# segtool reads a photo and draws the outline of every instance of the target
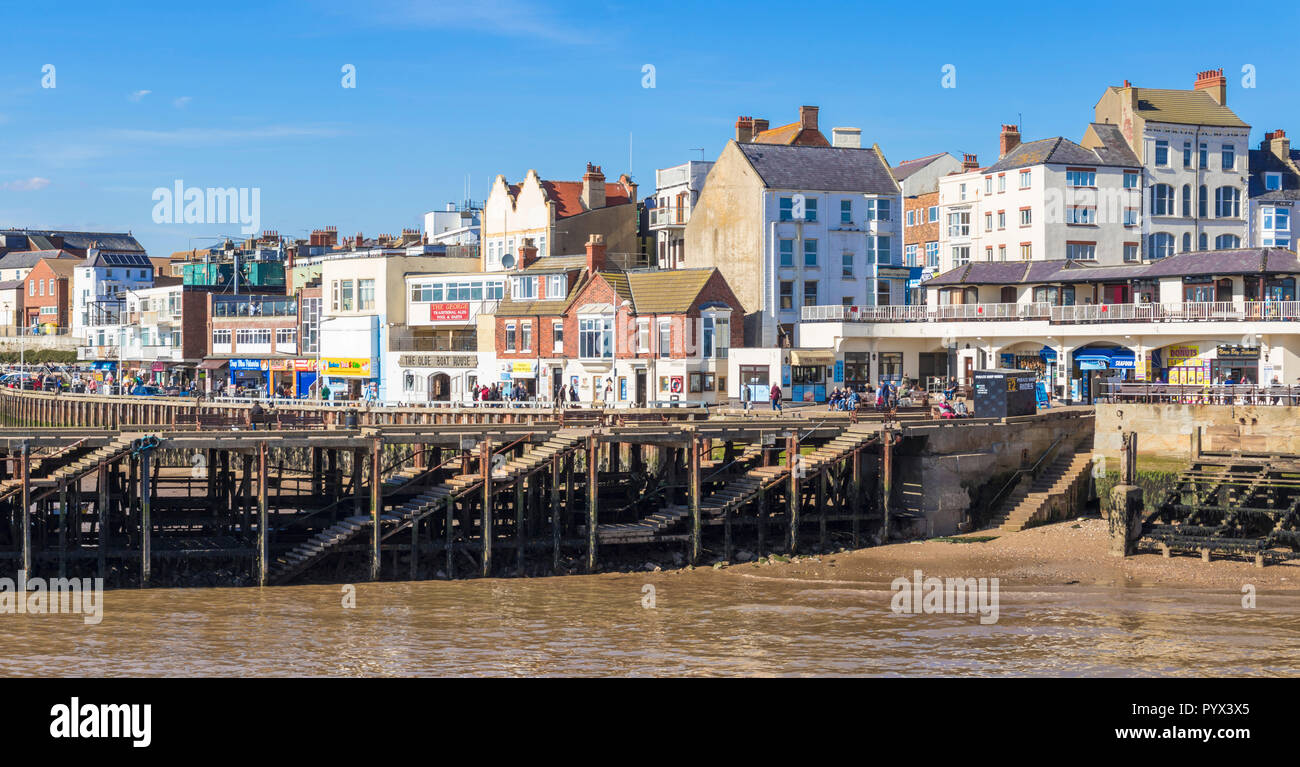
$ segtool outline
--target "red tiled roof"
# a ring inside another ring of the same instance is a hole
[[[811,129],[804,130],[801,122],[796,122],[759,132],[752,139],[753,143],[784,145],[819,146],[830,146],[830,143],[819,130]]]
[[[548,181],[544,180],[540,183],[550,199],[556,202],[556,219],[574,215],[584,212],[581,200],[582,182],[570,181]],[[631,202],[628,192],[620,183],[606,183],[606,207],[624,204]]]

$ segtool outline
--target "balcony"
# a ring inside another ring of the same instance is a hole
[[[669,206],[650,210],[650,229],[664,228],[683,227],[688,223],[690,218],[691,208],[686,206]]]
[[[961,321],[1043,321],[1061,325],[1118,322],[1224,322],[1247,321],[1300,321],[1300,301],[1144,303],[1136,304],[1083,304],[1057,307],[1044,302],[1027,303],[885,306],[804,306],[800,318],[806,322],[843,322],[888,323]]]
[[[77,356],[79,360],[118,360],[118,347],[114,346],[79,346],[77,349]]]

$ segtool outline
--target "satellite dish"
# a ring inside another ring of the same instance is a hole
[[[516,260],[514,254],[506,254],[501,258],[502,266],[506,269],[510,269],[514,267]]]

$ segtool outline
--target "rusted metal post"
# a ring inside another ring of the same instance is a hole
[[[701,542],[702,526],[700,505],[701,485],[701,458],[702,448],[701,439],[693,432],[690,436],[688,455],[688,500],[691,519],[691,543],[689,560],[691,565],[697,565],[700,556],[702,547]]]
[[[598,482],[598,441],[594,434],[588,437],[586,455],[588,479],[588,521],[587,525],[588,539],[588,549],[587,568],[588,572],[595,572],[597,564],[597,551],[598,539],[597,535],[599,487]]]
[[[264,440],[258,442],[258,463],[259,467],[258,488],[258,525],[257,546],[258,580],[259,586],[264,586],[268,584],[269,564],[269,533],[268,529],[269,521],[268,497],[267,462],[267,444]]]
[[[851,460],[851,497],[850,502],[852,518],[852,544],[855,549],[860,546],[861,498],[861,448],[852,451]]]
[[[480,469],[482,484],[482,522],[481,527],[482,549],[482,566],[481,573],[483,577],[490,577],[492,565],[493,521],[493,494],[491,468],[492,450],[492,439],[488,437],[483,440],[480,449]]]
[[[383,505],[382,488],[382,441],[378,436],[372,440],[371,451],[371,466],[370,475],[371,491],[370,495],[371,505],[372,539],[370,580],[379,580],[381,573],[381,519]],[[356,475],[360,476],[359,469]]]
[[[561,550],[561,516],[559,485],[561,478],[559,458],[557,454],[550,459],[550,496],[553,555],[552,570],[558,571],[560,562]]]
[[[101,462],[98,467],[97,474],[97,486],[98,494],[97,509],[99,520],[99,541],[97,555],[98,577],[102,579],[106,578],[106,561],[109,542],[109,478],[108,467],[106,463]]]
[[[141,587],[148,586],[151,579],[151,536],[152,532],[151,507],[152,488],[151,483],[151,466],[152,450],[144,449],[139,452],[140,514],[141,544]]]
[[[892,431],[886,427],[882,429],[881,494],[882,526],[879,536],[881,544],[888,543],[891,523],[892,467],[893,462],[892,457],[893,435]]]
[[[21,498],[22,507],[21,514],[22,533],[21,538],[21,568],[30,578],[33,574],[32,540],[31,533],[31,506],[32,502],[30,480],[30,446],[25,440],[20,446]],[[24,594],[19,598],[25,598]]]
[[[789,436],[786,443],[787,461],[787,467],[789,475],[788,506],[789,524],[788,547],[791,554],[797,554],[800,502],[800,496],[799,475],[802,471],[802,465],[798,453],[798,442],[795,436]]]

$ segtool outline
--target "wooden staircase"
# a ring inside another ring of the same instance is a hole
[[[718,518],[755,500],[759,494],[776,484],[789,478],[789,467],[783,464],[775,466],[758,466],[725,483],[716,491],[702,498],[700,502],[701,518]],[[618,543],[649,542],[671,533],[689,517],[689,506],[671,505],[663,508],[635,523],[599,525],[596,532],[602,542]],[[878,436],[878,424],[851,426],[834,439],[806,455],[801,456],[802,469],[806,475],[812,475],[828,464],[841,460],[852,451]],[[761,447],[752,448],[754,457],[761,456]]]
[[[269,577],[271,584],[285,583],[358,537],[372,526],[372,517],[368,515],[355,515],[339,521],[277,558]],[[410,527],[414,523],[441,509],[454,499],[482,488],[482,478],[479,473],[457,475],[440,484],[420,491],[400,506],[381,514],[381,540]],[[554,457],[564,455],[583,446],[590,433],[589,429],[563,429],[535,449],[494,468],[492,473],[493,487],[512,484],[544,466]],[[422,473],[423,469],[407,468],[397,472],[385,481],[385,493],[401,489]]]
[[[115,438],[107,444],[88,453],[71,463],[56,469],[45,476],[30,479],[31,486],[35,488],[47,488],[58,487],[66,483],[78,480],[98,467],[102,462],[116,460],[131,450],[134,437],[123,435]]]
[[[1003,504],[1003,511],[990,521],[990,526],[1004,533],[1017,532],[1034,523],[1047,521],[1045,512],[1049,512],[1053,504],[1062,504],[1075,492],[1078,482],[1087,480],[1092,460],[1091,454],[1078,454],[1066,446],[1037,478],[1023,480]]]

